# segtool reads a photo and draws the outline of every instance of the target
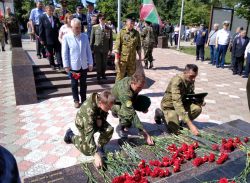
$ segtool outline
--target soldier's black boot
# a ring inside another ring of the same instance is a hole
[[[5,49],[2,45],[2,51],[5,51]]]
[[[149,70],[150,69],[154,68],[153,67],[153,62],[150,62]]]
[[[149,62],[145,61],[145,65],[144,68],[147,69],[148,69],[148,63]]]
[[[161,124],[164,120],[165,122],[163,111],[162,113],[161,109],[157,108],[156,110],[155,108],[155,114],[154,119],[157,124]]]
[[[64,135],[64,139],[65,143],[70,144],[74,143],[73,142],[72,139],[74,135],[73,131],[69,128],[66,132],[65,137]]]
[[[124,130],[125,127],[120,124],[119,124],[116,129],[116,131],[118,135],[121,139],[127,139],[128,137],[127,131],[126,133]]]

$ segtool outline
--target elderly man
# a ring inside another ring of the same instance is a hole
[[[234,75],[237,74],[241,76],[242,74],[244,62],[244,57],[245,51],[249,41],[249,38],[245,35],[247,34],[246,30],[242,30],[240,33],[240,35],[234,39],[232,50],[232,56],[236,57],[235,58],[235,62],[234,64],[233,73]]]
[[[208,36],[207,46],[209,46],[210,50],[210,64],[215,65],[216,61],[216,52],[217,54],[215,47],[216,42],[216,38],[219,26],[219,24],[214,24],[213,30],[211,30]]]
[[[223,26],[223,28],[218,31],[216,37],[216,47],[217,51],[216,66],[217,68],[221,67],[222,69],[224,68],[225,58],[226,53],[230,42],[231,36],[231,34],[229,30],[228,31],[229,26],[229,22],[228,21],[224,21]]]
[[[140,59],[137,61],[141,62],[141,44],[140,35],[138,31],[134,29],[135,22],[135,18],[133,15],[129,14],[128,16],[127,14],[126,26],[121,29],[117,36],[114,50],[115,54],[116,75],[116,81],[118,81],[124,78],[126,73],[128,75],[126,76],[131,76],[135,73],[136,69],[136,51]]]
[[[81,22],[79,19],[75,18],[71,20],[72,32],[74,33],[70,33],[64,36],[64,40],[62,46],[62,52],[63,64],[65,69],[67,73],[79,73],[80,75],[80,90],[81,102],[83,103],[86,99],[86,92],[87,86],[86,82],[87,74],[87,70],[92,71],[93,67],[93,63],[92,54],[90,47],[90,46],[87,35],[85,33],[81,33]],[[75,108],[79,108],[80,106],[80,102],[78,94],[78,79],[73,77],[71,77],[71,83],[74,102]]]
[[[155,119],[156,123],[160,123],[157,120],[165,122],[167,127],[169,131],[175,133],[180,129],[180,123],[179,118],[188,126],[191,132],[195,135],[199,134],[197,127],[191,122],[200,115],[202,111],[203,99],[197,103],[186,99],[188,94],[194,94],[194,85],[195,79],[198,74],[198,67],[193,64],[187,64],[183,74],[177,75],[172,78],[166,90],[161,102],[161,110],[156,108],[155,115]]]
[[[90,41],[91,48],[93,51],[96,64],[97,72],[97,80],[99,81],[102,79],[101,78],[106,80],[107,79],[105,75],[106,70],[107,60],[108,55],[111,55],[113,46],[113,44],[112,29],[105,25],[105,17],[103,14],[99,14],[98,20],[99,18],[99,24],[93,26],[91,34]]]
[[[36,34],[36,46],[37,56],[40,60],[41,58],[41,52],[43,55],[43,57],[46,57],[45,52],[45,50],[43,49],[41,44],[39,40],[39,28],[40,18],[39,20],[40,16],[44,13],[43,6],[43,5],[42,1],[38,1],[36,4],[36,8],[32,9],[30,15],[29,19],[31,22],[32,28],[32,32],[35,36]]]
[[[194,41],[196,44],[196,60],[199,60],[200,57],[202,62],[203,60],[204,62],[204,56],[205,52],[204,50],[204,46],[206,43],[208,38],[208,34],[206,29],[205,28],[204,24],[202,24],[201,23],[200,28],[195,35],[194,40]]]

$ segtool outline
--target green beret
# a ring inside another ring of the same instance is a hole
[[[136,21],[138,17],[139,16],[135,13],[130,13],[126,15],[125,18],[125,19],[133,21]]]
[[[150,98],[144,95],[138,95],[133,103],[133,108],[137,111],[143,112],[147,111],[151,104],[151,102]]]

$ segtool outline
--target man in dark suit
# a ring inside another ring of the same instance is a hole
[[[205,52],[204,50],[204,46],[207,42],[208,38],[208,32],[205,28],[203,23],[202,25],[201,23],[200,28],[195,35],[194,40],[194,41],[196,44],[196,60],[199,60],[200,57],[202,62],[203,60],[204,62],[204,56]]]
[[[76,8],[76,12],[77,13],[73,14],[73,18],[78,18],[81,22],[81,32],[84,32],[85,28],[84,30],[84,26],[87,26],[87,18],[86,14],[83,14],[83,7],[82,5],[78,5]]]
[[[246,31],[244,30],[243,29],[240,33],[240,36],[239,36],[234,39],[232,51],[232,56],[236,57],[235,58],[235,62],[233,70],[233,73],[234,75],[237,74],[241,76],[242,74],[244,62],[244,53],[247,45],[249,41],[249,39],[246,35]]]
[[[47,49],[48,55],[47,55],[52,69],[55,70],[55,65],[54,56],[54,52],[56,55],[57,62],[58,64],[59,70],[63,70],[63,67],[61,55],[61,47],[60,43],[58,39],[58,33],[61,25],[59,20],[57,17],[53,16],[54,8],[53,6],[49,5],[47,6],[46,7],[46,13],[40,16],[39,27],[39,36],[41,44],[44,45]]]

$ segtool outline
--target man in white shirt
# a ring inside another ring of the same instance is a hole
[[[224,21],[223,26],[223,28],[218,31],[216,38],[216,46],[217,52],[216,67],[219,68],[219,67],[224,68],[225,58],[226,53],[230,42],[231,35],[229,29],[228,31],[229,26],[229,22],[228,21]]]
[[[65,69],[67,73],[80,73],[80,89],[81,103],[83,103],[86,99],[86,92],[87,86],[86,82],[87,74],[87,70],[92,71],[93,67],[93,63],[92,54],[89,43],[88,38],[88,37],[85,33],[81,33],[81,22],[79,19],[75,18],[71,20],[72,32],[74,33],[70,33],[64,36],[64,40],[62,43],[62,52],[63,64]],[[78,80],[71,76],[71,80],[72,92],[75,105],[75,109],[80,107],[78,92]]]

